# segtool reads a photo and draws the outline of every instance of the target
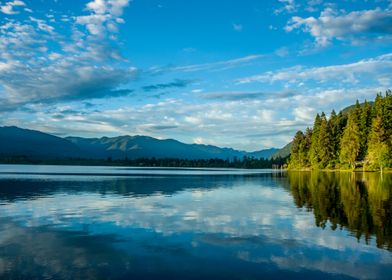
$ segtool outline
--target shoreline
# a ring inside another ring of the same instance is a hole
[[[392,169],[384,169],[383,171],[379,170],[361,169],[353,169],[355,170],[349,169],[311,169],[305,168],[307,169],[284,169],[289,172],[291,171],[298,172],[343,172],[362,173],[364,172],[369,173],[392,173]]]

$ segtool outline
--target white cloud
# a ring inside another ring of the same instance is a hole
[[[199,93],[203,92],[203,89],[194,89],[190,92],[195,93]]]
[[[314,226],[314,214],[296,209],[293,199],[282,182],[282,187],[274,187],[267,178],[232,178],[229,183],[225,181],[224,188],[219,178],[209,179],[207,177],[200,180],[188,180],[187,185],[188,189],[184,190],[180,184],[173,188],[172,179],[159,178],[159,185],[170,186],[169,193],[155,192],[151,195],[128,194],[125,199],[120,193],[112,192],[104,196],[92,186],[97,182],[82,179],[87,191],[82,195],[64,189],[51,195],[36,196],[32,199],[21,199],[2,205],[2,215],[12,220],[23,215],[36,227],[50,225],[85,224],[86,216],[91,224],[105,224],[109,230],[118,234],[118,239],[125,239],[130,233],[126,230],[117,230],[121,228],[135,228],[161,234],[165,237],[193,232],[202,234],[190,241],[212,245],[216,249],[223,248],[225,253],[240,257],[244,262],[265,263],[270,266],[277,266],[281,269],[296,271],[301,269],[329,273],[325,276],[350,277],[364,279],[376,279],[382,277],[381,270],[369,263],[367,259],[382,260],[382,268],[387,269],[392,262],[390,251],[377,249],[374,239],[359,241],[345,230],[331,230],[328,226],[324,229]],[[125,181],[114,181],[102,182],[102,186],[110,185],[112,190],[118,189],[127,190]],[[6,231],[1,237],[2,244],[20,244],[20,239],[12,240],[13,235]],[[156,186],[158,182],[149,177],[140,183],[149,186]],[[266,256],[265,245],[273,246],[273,254]],[[309,247],[316,252],[328,251],[329,257],[324,254],[309,254]],[[246,244],[241,252],[234,254],[239,245]],[[355,252],[355,257],[347,260],[347,252]],[[67,209],[78,209],[74,216]],[[68,172],[72,171],[76,167],[67,167]],[[26,242],[29,249],[32,242]],[[45,257],[52,255],[46,252]],[[81,255],[80,250],[76,252]]]
[[[129,5],[130,0],[95,0],[86,4],[86,9],[91,12],[91,14],[82,16],[77,16],[76,21],[78,24],[85,25],[90,34],[94,36],[103,37],[106,35],[106,31],[114,32],[118,32],[117,23],[124,23],[124,20],[120,17],[123,13],[124,8]]]
[[[323,10],[318,18],[312,17],[303,18],[298,16],[293,16],[284,29],[288,32],[299,29],[315,38],[317,45],[323,47],[329,45],[333,39],[342,40],[348,40],[354,43],[357,43],[364,40],[375,39],[380,40],[392,35],[392,10],[383,10],[379,8],[372,10],[353,11],[348,13],[344,12],[338,12],[331,8],[327,8]]]
[[[0,6],[0,11],[5,14],[11,15],[16,14],[20,13],[19,12],[14,10],[14,7],[22,6],[26,6],[26,5],[23,1],[15,0],[14,1],[6,2],[3,6]],[[0,4],[1,5],[1,2]]]
[[[278,48],[275,52],[276,55],[280,57],[287,57],[289,54],[289,49],[286,47],[280,47],[282,48]]]
[[[264,55],[256,54],[258,55],[250,55],[243,57],[221,61],[207,63],[188,65],[183,66],[165,67],[156,66],[152,67],[148,70],[149,73],[156,74],[168,72],[193,72],[209,70],[216,70],[216,71],[229,69],[240,66],[245,64],[250,63],[264,57]]]
[[[70,100],[125,95],[131,92],[122,86],[134,78],[136,69],[123,61],[115,43],[109,41],[107,37],[100,37],[99,41],[89,38],[95,27],[105,29],[96,31],[103,34],[112,32],[114,27],[107,24],[114,24],[116,15],[120,15],[129,1],[96,1],[105,3],[105,13],[109,10],[110,14],[93,14],[91,18],[107,17],[111,20],[103,20],[104,24],[87,26],[88,32],[84,31],[80,26],[74,24],[77,17],[67,24],[71,36],[64,36],[57,33],[53,26],[49,25],[45,20],[30,16],[23,20],[12,20],[6,19],[0,27],[0,94],[0,110],[6,110],[29,104],[33,102],[53,102],[57,100]],[[94,11],[100,12],[98,5],[91,7]],[[14,5],[23,5],[16,1],[10,3]]]
[[[272,147],[282,147],[290,141],[297,130],[304,130],[307,126],[311,126],[316,112],[330,112],[333,108],[337,111],[354,103],[356,99],[362,100],[373,100],[377,92],[384,91],[383,87],[358,88],[348,89],[337,89],[321,90],[309,89],[298,93],[277,98],[277,94],[270,93],[261,99],[253,99],[227,100],[221,99],[211,100],[207,103],[200,102],[196,104],[189,100],[169,99],[156,103],[151,103],[144,105],[138,105],[133,102],[131,106],[120,97],[120,108],[115,105],[113,109],[103,109],[96,105],[97,111],[92,111],[80,106],[80,102],[70,102],[62,103],[74,109],[71,111],[62,109],[61,103],[57,103],[56,108],[52,108],[50,112],[46,112],[43,106],[32,108],[37,113],[25,112],[17,112],[7,113],[2,120],[3,125],[22,125],[54,133],[95,137],[99,135],[115,136],[127,134],[134,135],[138,134],[162,138],[173,138],[188,143],[192,143],[203,134],[204,142],[221,146],[226,146],[249,151]]]
[[[305,8],[306,11],[310,12],[314,12],[318,10],[318,7],[321,3],[322,5],[323,0],[311,0],[307,1],[307,6]]]
[[[295,116],[295,120],[300,121],[304,121],[311,122],[314,118],[316,114],[315,108],[314,110],[313,108],[306,106],[301,106],[293,109],[293,115]]]
[[[378,78],[378,81],[381,86],[390,87],[392,86],[392,82],[390,77],[382,77]]]
[[[295,3],[295,0],[279,0],[277,1],[281,3],[284,5],[280,8],[275,10],[274,13],[277,14],[284,13],[282,12],[291,13],[296,12],[298,9],[299,5]]]
[[[46,23],[44,20],[37,19],[33,17],[30,16],[29,19],[37,24],[37,25],[39,29],[48,33],[53,33],[54,29],[53,27],[47,24]]]
[[[93,11],[97,14],[104,14],[106,11],[106,4],[105,0],[97,0],[90,2],[86,5],[89,10]]]
[[[204,144],[205,142],[203,138],[202,137],[198,137],[193,139],[193,143],[198,144]]]
[[[315,81],[319,83],[332,82],[337,82],[347,84],[357,84],[359,77],[366,75],[367,79],[379,77],[392,72],[392,53],[388,53],[374,58],[361,60],[353,63],[347,64],[316,67],[312,67],[308,68],[300,65],[275,71],[269,71],[262,74],[239,79],[236,81],[241,84],[255,82],[272,83],[281,81],[291,83],[297,83],[303,81]]]

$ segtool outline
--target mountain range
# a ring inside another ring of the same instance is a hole
[[[106,159],[108,158],[117,159],[156,158],[202,159],[209,159],[213,158],[224,159],[242,158],[245,156],[257,158],[272,158],[281,149],[273,148],[252,152],[241,151],[230,148],[223,148],[211,145],[197,144],[188,144],[172,139],[157,139],[152,137],[139,135],[133,136],[104,137],[98,138],[67,137],[63,138],[38,131],[20,128],[13,126],[0,127],[0,155],[12,157],[17,156],[22,156],[34,158],[74,158],[97,159]]]

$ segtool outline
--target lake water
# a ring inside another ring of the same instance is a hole
[[[329,279],[392,279],[392,175],[371,173],[284,173],[266,170],[196,169],[100,167],[0,165],[0,278],[21,279],[131,279],[302,279],[306,278]]]

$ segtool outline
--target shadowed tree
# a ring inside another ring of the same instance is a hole
[[[311,144],[309,155],[312,168],[318,168],[319,160],[320,160],[319,153],[320,149],[319,144],[319,138],[321,123],[321,118],[319,114],[317,114],[315,120],[313,127],[312,139]]]
[[[361,160],[365,159],[365,157],[367,153],[368,145],[369,133],[371,128],[372,122],[372,106],[365,100],[364,104],[363,104],[361,113],[360,118],[360,150],[358,158]]]

